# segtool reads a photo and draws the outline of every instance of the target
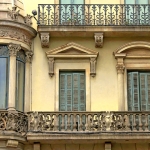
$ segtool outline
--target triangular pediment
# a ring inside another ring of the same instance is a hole
[[[92,55],[97,56],[98,54],[99,53],[95,51],[82,46],[73,42],[69,43],[68,43],[57,48],[51,50],[47,52],[46,51],[47,56],[51,56],[55,55],[53,56],[62,55],[70,55],[68,56],[75,55]]]

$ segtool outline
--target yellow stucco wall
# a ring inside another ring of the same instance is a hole
[[[97,65],[96,69],[97,75],[93,79],[92,76],[90,82],[91,88],[91,111],[118,110],[118,99],[117,78],[116,65],[116,61],[113,55],[113,52],[124,44],[129,42],[141,40],[141,38],[128,38],[130,37],[122,38],[106,38],[104,35],[104,44],[103,48],[95,48],[94,38],[90,37],[78,38],[68,37],[58,38],[50,37],[50,48],[46,48],[42,49],[40,39],[38,34],[33,43],[33,48],[34,54],[32,64],[32,110],[37,111],[54,111],[55,106],[55,91],[56,93],[55,84],[55,75],[51,78],[48,73],[49,72],[48,67],[48,61],[45,52],[51,49],[56,48],[69,42],[74,42],[79,44],[83,46],[99,52],[99,56],[97,60]],[[43,4],[48,2],[44,0],[33,1],[25,0],[24,2],[26,13],[31,14],[32,9],[37,9],[38,4]],[[101,3],[110,3],[110,1],[106,1],[101,1]],[[36,28],[36,24],[35,19],[33,23],[34,28]],[[150,39],[143,38],[142,41],[149,41]],[[120,3],[120,0],[117,0],[112,3]],[[51,0],[47,3],[53,3],[55,2]],[[99,3],[95,0],[91,3]]]

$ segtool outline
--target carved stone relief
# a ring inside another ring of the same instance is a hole
[[[40,34],[42,48],[49,48],[49,40],[50,36],[49,33],[40,33],[41,35]]]
[[[96,33],[94,34],[95,42],[95,47],[97,48],[101,47],[99,48],[103,47],[103,33]]]
[[[118,75],[119,74],[124,74],[125,65],[123,64],[117,64],[116,67]]]
[[[2,36],[2,38],[6,37],[5,38],[15,39],[27,44],[30,48],[32,43],[29,36],[21,30],[17,29],[18,28],[8,27],[1,27],[0,30],[0,39]]]
[[[9,55],[12,56],[16,56],[18,51],[21,49],[21,45],[10,43],[8,46],[9,51]]]
[[[11,18],[12,20],[17,21],[18,20],[19,12],[20,10],[17,11],[17,7],[14,6],[14,8],[13,6],[11,11],[8,7],[8,14]]]
[[[32,16],[27,14],[28,15],[24,17],[24,21],[26,24],[31,26],[32,24]]]
[[[26,54],[26,62],[27,62],[31,63],[32,55],[33,57],[33,52],[32,51],[28,51],[24,54]]]

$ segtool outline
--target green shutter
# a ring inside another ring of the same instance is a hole
[[[150,73],[140,73],[140,93],[141,107],[141,111],[145,111],[150,110]]]
[[[129,72],[128,75],[128,82],[127,80],[128,84],[127,82],[128,94],[128,110],[131,111],[138,111],[140,110],[139,99],[139,77],[138,72]]]

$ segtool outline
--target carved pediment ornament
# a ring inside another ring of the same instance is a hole
[[[49,42],[50,34],[48,33],[42,32],[44,33],[40,33],[41,42],[42,48],[49,48]]]
[[[17,11],[17,7],[14,6],[14,8],[13,6],[11,11],[8,7],[8,14],[11,18],[13,20],[17,21],[18,20],[19,12],[20,10]]]
[[[47,52],[46,53],[48,59],[49,67],[49,75],[52,77],[54,74],[54,60],[55,58],[60,59],[65,59],[63,58],[70,60],[71,58],[76,59],[80,58],[85,59],[90,59],[89,66],[90,64],[90,74],[93,78],[96,74],[96,61],[98,54],[98,52],[92,50],[75,43],[71,42],[72,43],[68,43],[57,48],[49,51]]]
[[[21,49],[21,45],[17,44],[10,43],[8,46],[9,51],[9,55],[12,56],[16,56],[18,51]]]
[[[103,33],[96,33],[94,34],[95,42],[95,47],[98,48],[102,48],[103,46]]]

